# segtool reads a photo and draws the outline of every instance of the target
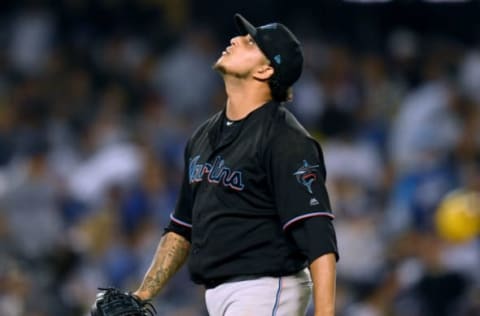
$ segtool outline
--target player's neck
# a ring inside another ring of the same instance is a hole
[[[252,82],[249,84],[246,83],[242,84],[229,84],[225,82],[227,96],[226,115],[229,120],[240,120],[246,117],[250,113],[262,106],[271,100],[270,91],[267,85],[260,83]]]

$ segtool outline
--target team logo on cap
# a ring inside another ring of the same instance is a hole
[[[317,170],[319,166],[320,165],[309,165],[309,163],[305,160],[303,160],[303,165],[295,172],[292,174],[297,177],[296,178],[298,182],[306,187],[308,192],[311,194],[313,194],[311,187],[312,183],[317,180]]]
[[[280,54],[276,54],[278,55],[274,56],[274,59],[277,64],[281,64],[281,56]]]

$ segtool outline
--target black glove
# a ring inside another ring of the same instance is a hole
[[[91,311],[91,316],[144,316],[157,314],[153,305],[148,301],[143,301],[136,296],[130,293],[121,292],[121,291],[115,288],[99,288],[100,291],[97,295],[95,302],[92,306]]]

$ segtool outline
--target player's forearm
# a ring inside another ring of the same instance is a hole
[[[331,316],[335,315],[335,302],[336,280],[336,259],[334,253],[330,253],[322,256],[313,261],[310,266],[310,271],[312,276],[313,286],[313,297],[315,312],[315,316]]]
[[[190,244],[184,237],[173,232],[169,232],[163,236],[159,243],[153,260],[146,274],[140,287],[134,294],[143,299],[150,299],[159,293],[168,281],[180,268],[185,262],[189,254]]]

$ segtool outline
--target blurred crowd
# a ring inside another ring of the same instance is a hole
[[[235,30],[221,27],[224,23],[194,19],[196,7],[189,1],[88,1],[69,0],[60,2],[20,1],[0,13],[0,146],[0,316],[86,315],[99,287],[111,285],[134,291],[149,265],[175,203],[183,170],[183,150],[187,139],[198,124],[224,106],[225,96],[221,79],[211,68]],[[294,88],[294,101],[288,106],[322,145],[327,169],[327,184],[334,211],[339,247],[337,310],[340,316],[408,315],[413,316],[480,316],[480,252],[479,237],[453,243],[437,234],[434,218],[439,204],[446,194],[459,189],[480,192],[480,42],[465,42],[451,36],[428,36],[408,27],[389,29],[378,47],[355,46],[346,38],[325,35],[321,30],[309,27],[294,12],[287,20],[303,42],[306,62],[303,75]],[[202,288],[191,283],[184,268],[154,302],[161,316],[206,316]],[[253,23],[271,22],[254,18]],[[233,15],[226,11],[229,24]],[[274,1],[255,1],[265,5]]]

